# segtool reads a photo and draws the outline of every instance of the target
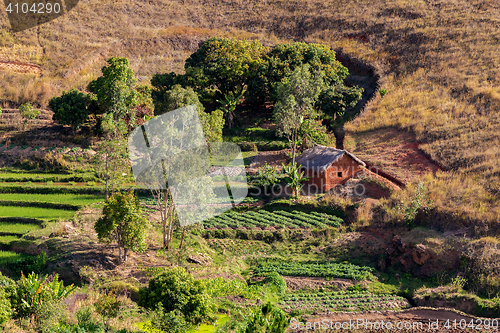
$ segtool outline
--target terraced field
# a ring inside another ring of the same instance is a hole
[[[28,233],[41,229],[45,226],[56,221],[71,219],[77,210],[86,205],[96,203],[104,200],[104,196],[97,194],[100,188],[88,186],[70,186],[72,181],[91,179],[89,175],[43,174],[9,170],[5,172],[0,171],[0,250],[0,266],[23,258],[21,254],[10,251],[12,244],[18,241]],[[30,182],[21,186],[17,182]],[[40,185],[41,181],[50,183]],[[53,181],[62,182],[57,184],[51,183]]]
[[[282,275],[291,276],[317,277],[332,278],[340,278],[356,280],[362,280],[369,279],[373,270],[371,267],[354,265],[349,263],[307,263],[285,262],[281,262],[277,263],[262,263],[254,269],[253,274],[255,277],[263,276],[271,272],[276,272]]]
[[[309,310],[324,312],[351,311],[365,311],[388,310],[393,310],[411,307],[406,299],[398,296],[388,295],[377,295],[364,291],[346,291],[320,292],[314,293],[303,293],[291,294],[284,297],[279,301],[278,305],[288,312],[296,309]]]
[[[215,217],[204,222],[204,228],[252,228],[257,227],[264,228],[268,227],[297,229],[298,228],[308,228],[333,227],[340,227],[343,222],[341,218],[328,214],[316,212],[307,213],[296,211],[291,212],[281,211],[270,212],[263,210],[258,211],[251,211],[243,213],[231,212]]]

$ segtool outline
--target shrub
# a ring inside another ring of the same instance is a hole
[[[284,294],[287,288],[287,286],[286,282],[282,276],[279,273],[275,272],[270,272],[263,275],[265,276],[264,283],[268,284],[275,288],[277,293],[277,294],[282,295]]]
[[[28,120],[32,120],[35,119],[39,114],[40,116],[40,111],[39,111],[32,106],[31,103],[25,103],[20,106],[19,109],[20,114],[23,120],[23,129],[25,128],[28,122]]]
[[[177,310],[181,312],[185,317],[187,322],[198,325],[203,322],[212,323],[215,321],[215,306],[209,296],[206,292],[204,284],[199,280],[195,280],[184,268],[176,267],[168,271],[160,273],[151,279],[147,288],[142,288],[139,293],[140,298],[139,305],[143,306],[150,309],[156,309],[158,302],[162,304],[163,310],[167,313]]]

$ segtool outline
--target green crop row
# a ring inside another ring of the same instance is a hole
[[[44,203],[65,204],[79,207],[93,203],[104,201],[104,196],[100,195],[82,194],[42,194],[12,193],[0,193],[0,201],[21,201],[35,203]]]
[[[7,251],[0,251],[0,266],[4,266],[8,264],[19,260],[23,258],[23,255],[15,252]]]
[[[83,182],[96,181],[96,177],[92,174],[58,174],[28,173],[0,172],[0,182],[50,182],[48,181],[56,182]]]
[[[401,297],[388,295],[382,296],[377,295],[367,292],[358,292],[341,291],[337,292],[325,293],[295,294],[287,295],[280,300],[278,304],[285,310],[302,309],[308,309],[324,311],[343,311],[347,310],[352,311],[388,309],[395,309],[404,308],[409,306],[407,300]]]
[[[70,219],[75,213],[74,211],[54,209],[31,207],[2,206],[0,206],[0,217],[22,217],[42,219]]]
[[[309,228],[340,227],[343,220],[335,216],[322,213],[311,214],[295,211],[292,212],[278,211],[271,212],[263,210],[257,211],[251,211],[243,213],[239,213],[232,211],[222,215],[215,217],[204,222],[205,228],[225,228],[229,227],[233,228],[250,227],[269,227],[292,228]]]
[[[339,264],[335,263],[329,263],[319,264],[315,263],[311,264],[296,263],[290,262],[283,262],[279,263],[264,263],[255,268],[253,272],[253,276],[263,276],[271,272],[276,272],[282,275],[293,276],[323,277],[328,278],[341,278],[357,280],[362,280],[369,279],[373,270],[372,268],[364,266],[359,266],[347,263],[343,263]]]
[[[202,280],[208,294],[214,297],[223,297],[233,295],[240,296],[244,297],[248,299],[255,299],[259,298],[260,294],[260,290],[258,286],[249,286],[243,281],[236,279],[227,279],[221,277],[217,278],[211,279],[206,279]]]
[[[10,193],[43,194],[98,194],[96,195],[102,194],[103,187],[73,186],[37,186],[15,185],[10,185],[2,184],[0,187],[0,193]]]

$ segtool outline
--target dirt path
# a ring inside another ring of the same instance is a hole
[[[321,323],[324,329],[318,329],[314,331],[328,332],[341,331],[347,332],[351,331],[362,332],[438,332],[454,332],[465,331],[460,328],[460,320],[463,328],[466,322],[467,326],[474,318],[474,324],[484,323],[484,319],[476,319],[474,317],[448,309],[414,308],[400,311],[387,311],[344,313],[338,313],[322,314],[306,318],[306,321],[301,321],[305,326],[308,321],[313,328],[315,323],[318,328]],[[310,332],[314,330],[311,329],[307,330],[303,329],[292,329],[297,326],[292,323],[289,332]],[[385,326],[381,326],[383,322]],[[448,322],[449,326],[445,326]],[[341,325],[345,325],[343,329]]]
[[[42,69],[40,66],[32,64],[26,63],[7,61],[1,61],[0,59],[0,70],[9,70],[21,73],[32,74],[36,74],[34,75],[41,76],[42,74]]]

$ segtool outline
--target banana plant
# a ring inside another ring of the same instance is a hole
[[[233,125],[234,113],[235,110],[237,105],[241,103],[240,100],[245,92],[247,90],[243,89],[242,90],[239,94],[233,95],[235,94],[228,94],[224,96],[226,100],[216,100],[224,106],[226,115],[228,119],[228,128],[232,128]]]

